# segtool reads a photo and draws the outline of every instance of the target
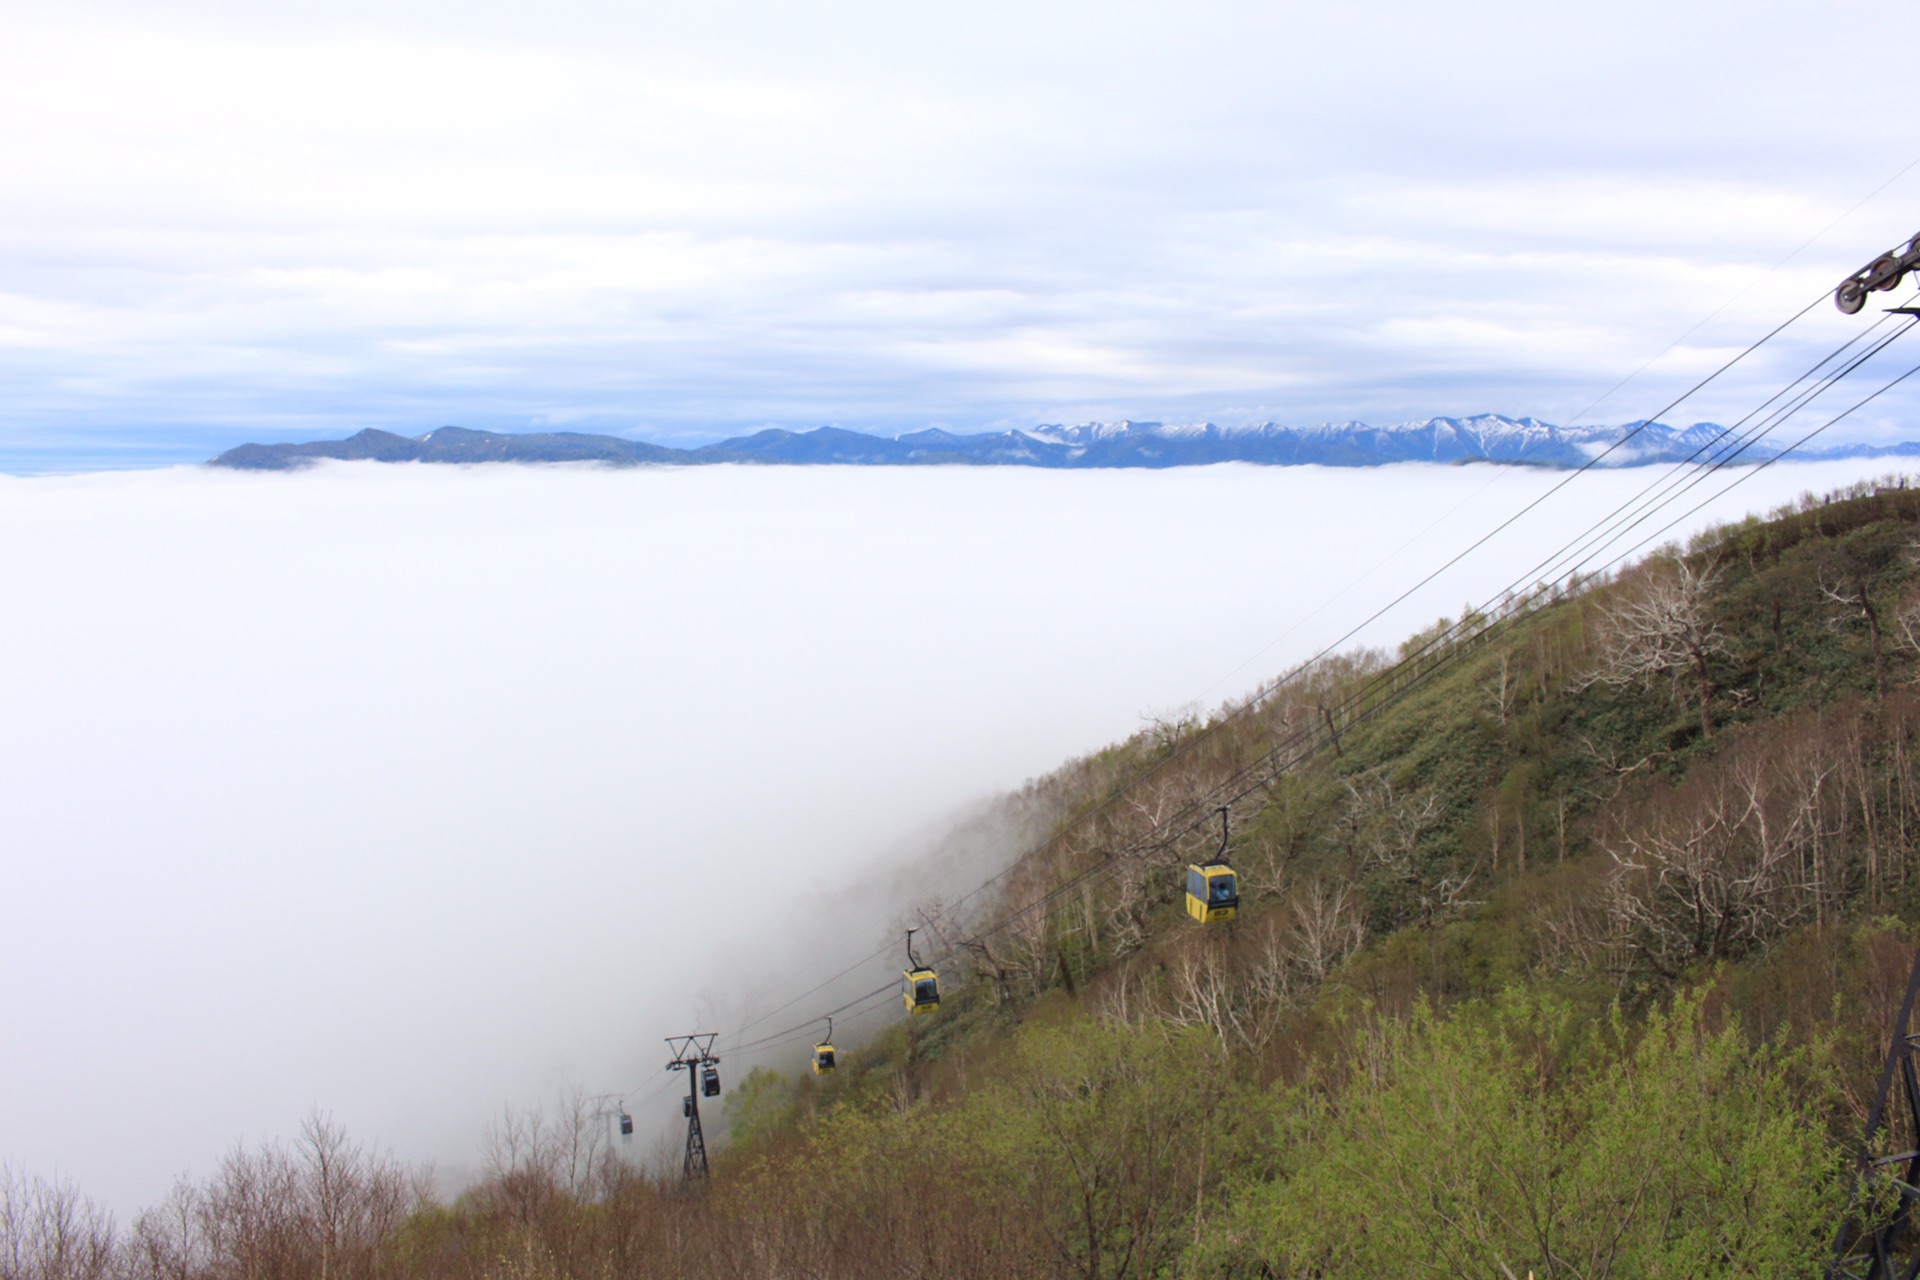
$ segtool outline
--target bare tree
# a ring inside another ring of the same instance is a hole
[[[1235,1040],[1255,1050],[1265,1044],[1275,1028],[1274,1005],[1249,998],[1256,992],[1237,981],[1228,948],[1201,937],[1179,951],[1169,968],[1171,1008],[1166,1016],[1172,1024],[1205,1026],[1219,1038],[1223,1049],[1231,1049]]]
[[[1597,841],[1615,865],[1608,883],[1608,908],[1620,936],[1630,941],[1656,971],[1672,977],[1694,960],[1736,956],[1810,917],[1817,919],[1845,893],[1845,876],[1834,860],[1845,805],[1835,776],[1844,763],[1825,736],[1804,728],[1782,741],[1750,739],[1722,758],[1699,766],[1675,794],[1654,796],[1641,809],[1603,830]]]
[[[1646,683],[1664,676],[1677,681],[1691,676],[1699,706],[1703,736],[1714,732],[1711,705],[1715,689],[1711,660],[1727,652],[1729,646],[1711,612],[1711,597],[1719,578],[1717,566],[1711,563],[1698,569],[1682,558],[1649,569],[1625,594],[1603,607],[1599,634],[1600,662],[1576,682],[1577,690],[1600,684],[1619,686]]]
[[[1290,957],[1314,987],[1320,985],[1332,970],[1359,949],[1366,936],[1355,890],[1345,881],[1330,887],[1325,880],[1316,879],[1301,887],[1290,900],[1282,933]]]
[[[1610,880],[1597,863],[1582,859],[1556,866],[1528,898],[1528,914],[1536,963],[1547,969],[1571,973],[1625,972],[1630,956],[1630,941],[1612,911]]]
[[[132,1274],[145,1280],[259,1280],[268,1276],[296,1280],[373,1280],[397,1230],[427,1198],[425,1175],[349,1140],[344,1129],[323,1112],[310,1113],[292,1149],[272,1142],[251,1150],[237,1147],[223,1158],[213,1177],[198,1187],[178,1183],[168,1201],[140,1216],[124,1254]]]
[[[1877,699],[1884,702],[1886,694],[1886,673],[1881,612],[1875,598],[1884,577],[1898,561],[1898,548],[1886,539],[1865,541],[1855,538],[1828,549],[1820,560],[1818,588],[1823,599],[1857,618],[1867,626]],[[1902,618],[1902,628],[1911,638],[1910,624]]]
[[[177,1180],[165,1200],[142,1211],[122,1247],[122,1268],[130,1280],[191,1280],[209,1271],[209,1255],[199,1221],[200,1191],[184,1178]]]
[[[252,1151],[239,1146],[229,1152],[196,1198],[196,1223],[209,1255],[208,1275],[222,1279],[253,1280],[257,1277],[303,1276],[309,1272],[301,1266],[305,1231],[300,1212],[301,1193],[299,1168],[283,1147],[268,1145]]]
[[[1114,957],[1123,957],[1143,947],[1149,938],[1148,914],[1155,901],[1154,882],[1165,873],[1162,868],[1139,859],[1123,859],[1109,878],[1108,906],[1104,919],[1104,931]]]
[[[1136,966],[1122,965],[1110,979],[1100,984],[1093,992],[1092,1005],[1100,1017],[1117,1024],[1129,1026],[1142,1025],[1158,1012],[1146,974]]]
[[[295,1151],[301,1168],[300,1205],[309,1235],[318,1246],[320,1280],[362,1280],[377,1273],[380,1250],[423,1196],[416,1180],[397,1162],[378,1155],[349,1140],[344,1129],[328,1115],[315,1110],[304,1122]]]
[[[1171,752],[1200,725],[1198,707],[1190,704],[1162,713],[1151,713],[1146,718],[1148,723],[1144,733],[1156,755],[1163,755]]]
[[[1634,775],[1672,753],[1664,748],[1650,752],[1629,763],[1618,750],[1596,742],[1585,733],[1575,734],[1581,745],[1583,752],[1598,766],[1612,775],[1615,780],[1614,790],[1603,799],[1617,799]]]
[[[1511,671],[1511,656],[1504,651],[1499,655],[1497,680],[1488,686],[1483,686],[1482,692],[1492,706],[1502,729],[1509,726],[1515,707],[1519,686]]]
[[[1418,877],[1418,856],[1426,838],[1439,824],[1442,814],[1438,795],[1432,789],[1396,790],[1389,778],[1377,773],[1343,780],[1349,796],[1340,815],[1350,849],[1364,865],[1379,866],[1410,882]]]
[[[1893,619],[1908,647],[1920,652],[1920,590],[1909,588],[1904,598],[1899,602]],[[1905,560],[1909,567],[1920,566],[1920,540],[1907,542],[1905,549]]]
[[[1883,652],[1881,619],[1869,585],[1858,578],[1842,577],[1830,579],[1823,575],[1819,583],[1819,590],[1823,599],[1852,613],[1857,613],[1868,627],[1870,652],[1875,678],[1876,697],[1884,702],[1886,694],[1886,676]]]
[[[111,1217],[82,1196],[71,1182],[22,1177],[0,1165],[0,1280],[103,1280],[112,1275],[115,1256],[115,1234]]]
[[[1901,604],[1896,616],[1895,620],[1908,647],[1920,651],[1920,592]]]

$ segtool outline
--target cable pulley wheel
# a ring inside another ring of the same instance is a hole
[[[1837,309],[1845,314],[1855,314],[1863,309],[1866,299],[1866,286],[1858,277],[1849,277],[1840,284],[1835,292],[1834,299]]]

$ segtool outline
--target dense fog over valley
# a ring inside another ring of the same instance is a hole
[[[1084,473],[965,468],[439,469],[337,463],[286,476],[185,469],[0,481],[0,750],[0,1036],[0,1164],[71,1178],[123,1214],[161,1195],[178,1172],[204,1173],[232,1143],[291,1135],[310,1107],[326,1107],[356,1135],[460,1178],[502,1106],[539,1104],[569,1085],[639,1098],[661,1079],[661,1037],[710,1021],[722,1032],[885,942],[904,896],[894,881],[969,806],[1197,701],[1212,707],[1305,657],[1565,475],[1521,468],[1398,466],[1363,471],[1238,466]],[[1655,479],[1641,470],[1589,474],[1361,636],[1382,646],[1499,589],[1560,540]],[[1694,528],[1885,471],[1857,461],[1766,468],[1690,522]],[[980,849],[969,868],[922,868],[964,891],[1010,850]],[[654,1097],[642,1129],[678,1116],[670,1098]]]

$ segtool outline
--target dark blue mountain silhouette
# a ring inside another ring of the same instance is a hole
[[[888,438],[829,426],[803,432],[773,429],[696,448],[677,448],[611,436],[580,433],[494,433],[449,426],[412,438],[369,428],[343,440],[287,444],[243,444],[212,459],[212,465],[245,469],[291,469],[322,459],[439,463],[522,462],[592,462],[611,465],[732,463],[804,465],[1012,465],[1064,468],[1158,468],[1235,461],[1269,465],[1370,466],[1409,461],[1456,463],[1485,461],[1568,468],[1596,460],[1610,466],[1693,460],[1758,462],[1780,452],[1763,441],[1736,453],[1720,427],[1702,422],[1681,430],[1659,423],[1563,427],[1532,419],[1488,414],[1375,427],[1358,421],[1301,428],[1266,423],[1239,427],[1126,422],[961,435],[933,428]],[[1796,455],[1807,458],[1920,456],[1920,442],[1887,446],[1846,446]]]

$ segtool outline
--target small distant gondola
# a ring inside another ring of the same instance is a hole
[[[916,1016],[936,1012],[940,1002],[938,976],[932,969],[920,965],[912,950],[911,935],[918,930],[908,929],[905,937],[909,965],[903,972],[903,995],[905,1007],[909,1015]]]
[[[827,1030],[824,1041],[813,1046],[812,1070],[818,1076],[836,1071],[836,1052],[832,1042],[832,1019],[830,1015],[827,1019]]]
[[[721,1086],[720,1077],[716,1066],[709,1065],[702,1068],[701,1079],[701,1096],[710,1097],[718,1096],[721,1092]]]
[[[1231,920],[1238,912],[1237,874],[1226,859],[1229,837],[1229,810],[1224,807],[1219,810],[1222,821],[1222,837],[1220,847],[1215,856],[1207,862],[1190,864],[1187,869],[1186,900],[1187,913],[1198,922],[1205,924]]]

